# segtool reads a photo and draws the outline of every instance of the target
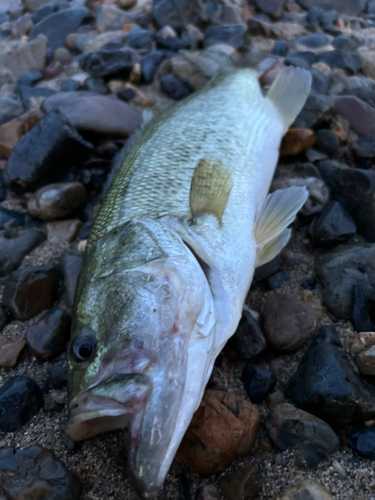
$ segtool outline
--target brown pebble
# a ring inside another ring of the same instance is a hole
[[[20,355],[26,344],[25,340],[21,338],[13,342],[3,335],[0,338],[0,367],[9,368],[16,366]]]
[[[277,390],[267,396],[265,400],[266,406],[270,409],[277,405],[285,402],[285,397],[282,391],[278,390]]]
[[[266,436],[264,437],[259,439],[257,443],[259,449],[267,453],[272,453],[274,449],[272,442],[268,436]]]
[[[255,498],[260,494],[259,473],[259,465],[253,460],[250,464],[237,471],[225,475],[223,478],[219,480],[218,484],[226,500],[242,500]]]
[[[38,110],[33,110],[0,126],[0,155],[8,157],[20,138],[34,127],[41,119],[44,115]]]
[[[313,147],[315,141],[315,137],[314,132],[308,129],[290,129],[285,135],[282,141],[280,149],[280,157],[287,156],[295,156]]]

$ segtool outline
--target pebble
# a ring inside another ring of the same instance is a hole
[[[310,94],[306,101],[305,105],[299,116],[297,118],[292,126],[294,128],[311,128],[319,125],[327,120],[331,116],[331,112],[335,103],[335,99],[331,96],[327,96],[322,94]]]
[[[31,378],[23,376],[15,376],[9,378],[0,388],[0,430],[4,432],[13,432],[21,429],[32,417],[38,413],[43,406],[44,402],[43,394],[37,383]],[[0,454],[4,452],[4,450],[0,450]],[[2,481],[2,488],[4,483]]]
[[[252,403],[259,404],[263,402],[267,395],[273,391],[276,385],[277,381],[276,377],[270,371],[253,364],[249,360],[246,364],[242,372],[241,380],[242,380],[246,391]]]
[[[135,49],[142,49],[146,51],[146,52],[150,52],[153,48],[154,36],[152,32],[146,29],[144,29],[138,26],[134,26],[131,30],[129,34],[129,46]]]
[[[286,3],[286,0],[256,0],[256,4],[259,9],[265,14],[271,17],[272,19],[277,20],[283,16]]]
[[[328,91],[330,82],[329,81],[329,77],[323,72],[318,68],[312,67],[310,70],[312,77],[312,91],[317,94],[326,94]],[[322,63],[317,63],[320,64]]]
[[[211,475],[222,471],[235,460],[239,457],[247,455],[253,447],[259,424],[259,414],[256,408],[250,403],[231,393],[220,391],[206,390],[201,403],[195,414],[176,455],[179,461],[203,477],[207,477]]]
[[[66,366],[54,365],[49,369],[49,377],[48,381],[51,386],[55,389],[61,389],[61,388],[66,386],[67,382],[67,370]]]
[[[272,409],[276,406],[285,402],[285,398],[284,393],[279,390],[277,390],[267,395],[266,399],[265,397],[265,402],[268,409]]]
[[[145,83],[150,83],[152,82],[161,62],[165,56],[164,52],[156,50],[151,52],[142,58],[141,64],[142,78]]]
[[[343,208],[339,202],[335,201],[329,201],[326,205],[314,225],[314,240],[318,245],[327,247],[330,246],[348,241],[356,234],[356,226],[352,218],[347,211]]]
[[[371,460],[375,460],[375,425],[366,429],[357,432],[352,435],[348,438],[348,446],[357,452],[361,456],[367,459]]]
[[[29,229],[20,235],[13,238],[7,238],[0,234],[0,277],[9,275],[13,271],[18,268],[25,256],[29,254],[32,250],[41,244],[47,238],[43,232],[36,229]]]
[[[2,302],[3,306],[9,310],[15,319],[23,321],[31,318],[43,311],[52,308],[60,293],[61,272],[59,268],[51,266],[39,266],[41,267],[28,268],[16,271],[10,275],[5,283]]]
[[[338,151],[339,142],[335,134],[330,130],[320,129],[322,130],[317,131],[315,135],[315,148],[320,151],[326,154],[327,156],[332,157],[336,155]]]
[[[103,95],[94,94],[90,92],[61,92],[48,98],[44,102],[44,109],[50,113],[59,111],[68,118],[69,122],[78,130],[84,132],[94,132],[98,134],[119,137],[127,137],[133,134],[137,128],[141,125],[142,118],[140,113],[125,102]]]
[[[26,341],[22,338],[17,339],[19,340],[13,341],[9,340],[5,335],[0,335],[0,367],[5,368],[12,368],[16,366],[18,362],[21,353],[26,345]]]
[[[322,484],[317,481],[313,479],[308,479],[298,483],[297,485],[277,496],[274,500],[299,500],[305,498],[309,500],[334,500],[334,499],[326,488]]]
[[[306,129],[292,129],[287,132],[283,138],[280,149],[280,157],[287,156],[296,156],[301,153],[313,147],[315,142],[314,132],[310,130]]]
[[[62,81],[61,86],[61,91],[68,92],[73,91],[77,91],[81,89],[81,87],[80,83],[73,79],[66,79]]]
[[[343,96],[337,98],[335,102],[334,109],[337,114],[345,119],[349,122],[350,126],[355,133],[361,136],[375,136],[375,109],[368,104],[354,96]]]
[[[54,60],[60,63],[65,66],[71,63],[73,59],[73,56],[69,50],[64,47],[60,47],[56,49],[55,48],[53,55]]]
[[[311,48],[319,48],[328,44],[328,40],[327,36],[322,33],[311,33],[311,34],[304,36],[296,38],[294,41],[295,44],[299,44],[304,45]]]
[[[89,157],[93,148],[91,144],[81,138],[76,130],[60,111],[53,110],[48,112],[46,116],[26,134],[20,138],[10,155],[4,171],[4,180],[10,188],[19,193],[32,190],[54,180],[67,170],[67,166],[78,165]]]
[[[0,229],[4,229],[5,225],[12,221],[15,221],[18,225],[23,226],[25,225],[25,214],[22,213],[14,210],[10,210],[3,207],[0,207]]]
[[[282,403],[274,407],[267,417],[266,426],[271,438],[278,447],[282,450],[294,449],[299,460],[311,468],[316,468],[320,462],[339,449],[340,440],[331,427],[322,420],[309,413],[299,409],[288,403]]]
[[[60,75],[64,70],[63,65],[58,61],[53,61],[52,63],[48,65],[46,69],[44,70],[44,74],[46,79],[49,80],[53,79]]]
[[[355,153],[358,158],[365,159],[371,159],[375,157],[375,138],[371,137],[364,137],[362,138],[358,138],[357,144],[358,144],[356,148],[355,149]]]
[[[175,76],[170,74],[165,76],[161,78],[160,83],[160,87],[163,92],[171,98],[177,100],[181,100],[191,94],[191,90],[188,84],[187,84],[179,78]]]
[[[27,330],[26,339],[31,349],[38,358],[45,361],[51,360],[66,350],[66,346],[70,338],[71,319],[69,314],[65,311],[58,308],[54,308],[46,312],[38,322]]]
[[[110,3],[104,3],[98,7],[96,11],[96,28],[99,33],[102,33],[106,31],[110,31],[121,30],[124,24],[131,24],[135,22],[134,16],[118,8],[117,6]]]
[[[257,498],[260,492],[259,464],[253,459],[248,465],[234,472],[227,473],[224,477],[219,480],[218,484],[226,500],[237,500]]]
[[[242,359],[250,359],[264,350],[267,344],[262,331],[254,317],[250,311],[243,309],[242,316],[238,326],[233,336],[231,337],[230,342],[235,348]]]
[[[20,115],[23,111],[23,107],[21,103],[17,100],[13,98],[8,95],[0,95],[0,124],[6,121],[8,121],[12,118]]]
[[[220,500],[220,494],[217,487],[215,485],[211,484],[209,485],[203,485],[199,487],[197,491],[195,496],[195,500]]]
[[[0,305],[0,331],[5,327],[8,321],[8,317],[3,308]]]
[[[279,351],[288,352],[297,350],[307,343],[315,334],[317,327],[317,321],[313,311],[296,297],[289,294],[270,295],[263,303],[261,308],[261,312],[263,323],[263,331],[267,342],[270,346]]]
[[[285,396],[292,399],[296,406],[334,425],[347,424],[353,421],[365,421],[375,413],[375,392],[374,388],[362,381],[355,372],[343,350],[335,328],[331,326],[322,326],[301,360],[295,373],[289,380],[285,389]]]
[[[366,2],[365,0],[330,0],[329,5],[331,9],[335,9],[338,13],[343,14],[354,16],[358,15],[364,11]],[[299,0],[300,5],[307,9],[310,9],[315,6],[325,8],[328,3],[324,0]]]
[[[357,355],[355,359],[356,364],[361,374],[371,376],[375,376],[375,346],[371,346],[364,350]]]
[[[65,220],[47,223],[46,227],[48,235],[48,241],[55,244],[65,244],[74,241],[76,237],[81,229],[83,225],[82,221],[78,219],[73,219],[69,220]]]
[[[61,261],[61,265],[63,274],[64,284],[64,297],[65,301],[70,309],[72,308],[73,304],[76,286],[79,273],[83,259],[79,256],[68,252],[65,252],[62,257]]]
[[[246,25],[242,23],[240,24],[226,24],[219,26],[211,26],[206,29],[204,33],[204,39],[203,44],[205,48],[218,44],[225,44],[238,49],[242,47],[244,43],[243,37],[246,32]]]
[[[24,114],[0,126],[0,154],[8,158],[11,152],[14,148],[20,138],[27,133],[40,121],[43,116],[39,110],[33,110]]]
[[[272,275],[267,278],[267,285],[270,290],[274,290],[278,289],[285,283],[289,281],[290,277],[290,273],[287,271],[280,271]]]
[[[19,451],[14,448],[3,448],[0,452],[0,460],[1,484],[2,490],[9,500],[28,500],[34,498],[53,500],[61,500],[65,499],[74,500],[78,500],[81,488],[80,481],[76,475],[68,469],[62,461],[56,458],[54,454],[50,451],[37,445],[33,445]]]
[[[352,37],[347,36],[347,35],[342,34],[338,36],[333,40],[332,44],[335,48],[336,49],[341,49],[347,51],[356,51],[360,44],[357,40]]]
[[[275,45],[271,53],[275,55],[280,57],[284,57],[287,55],[288,51],[288,47],[286,43],[282,41],[276,41]]]

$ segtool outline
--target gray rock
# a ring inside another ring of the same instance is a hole
[[[258,497],[260,492],[259,464],[253,459],[249,464],[236,471],[227,473],[220,479],[218,483],[223,495],[226,500],[252,499]],[[211,500],[209,496],[207,500]]]
[[[335,101],[334,97],[323,95],[316,94],[318,95],[310,95],[307,100],[303,109],[292,126],[292,128],[311,128],[327,120],[330,115],[330,113],[334,106]]]
[[[299,4],[306,9],[310,9],[314,7],[318,7],[334,9],[341,14],[356,15],[360,14],[365,8],[366,0],[298,0]]]
[[[334,500],[328,490],[320,483],[312,479],[308,479],[298,483],[297,485],[283,492],[274,499],[277,500],[299,500],[303,499],[314,500]]]
[[[336,201],[330,201],[324,208],[314,225],[314,241],[319,245],[328,247],[336,244],[345,242],[351,239],[356,232],[356,226],[353,220],[346,210],[342,207],[340,203]]]
[[[332,44],[336,49],[340,49],[348,51],[356,51],[360,44],[361,43],[352,37],[347,36],[343,34],[342,34],[338,36],[333,40]]]
[[[7,276],[19,266],[26,255],[33,249],[40,245],[46,238],[44,233],[35,229],[29,229],[19,236],[11,239],[5,238],[4,236],[0,236],[0,276]]]
[[[153,51],[142,58],[141,64],[142,76],[143,80],[147,83],[151,83],[153,80],[157,70],[165,55],[162,51]]]
[[[241,319],[234,335],[231,337],[230,342],[235,348],[243,360],[244,359],[249,359],[263,351],[267,345],[262,331],[250,311],[244,309],[242,315]]]
[[[312,33],[310,34],[305,36],[299,37],[294,40],[294,43],[304,45],[308,47],[314,48],[318,48],[328,44],[328,40],[327,36],[322,33]]]
[[[112,4],[108,3],[104,3],[97,8],[96,13],[96,26],[99,33],[102,33],[106,31],[113,31],[122,29],[123,24],[128,23],[132,24],[135,23],[135,18],[130,14],[120,9],[116,6]]]
[[[225,24],[227,25],[216,26],[212,26],[208,27],[205,31],[204,44],[204,48],[210,47],[210,46],[218,44],[225,44],[238,49],[242,47],[244,43],[243,37],[246,32],[247,28],[245,24]]]
[[[134,49],[128,48],[122,48],[119,50],[111,50],[108,48],[103,48],[103,49],[88,53],[81,56],[79,60],[82,69],[90,74],[94,78],[108,78],[110,77],[127,78],[132,68],[138,57]]]
[[[284,403],[275,406],[267,417],[266,426],[270,436],[276,445],[282,450],[292,449],[296,450],[297,457],[309,467],[315,468],[324,458],[338,450],[340,442],[339,438],[328,424],[311,414],[296,408],[292,404]]]
[[[9,117],[15,117],[21,115],[23,112],[23,107],[21,103],[8,95],[0,95],[0,124],[4,118]]]
[[[69,50],[64,47],[60,47],[54,50],[53,56],[54,60],[59,62],[63,65],[67,65],[71,63],[73,58],[73,56]]]
[[[196,25],[200,19],[202,7],[198,0],[154,0],[153,5],[153,16],[160,27],[168,25],[176,29],[180,29],[190,24]]]
[[[346,119],[355,133],[361,136],[375,136],[375,109],[371,106],[355,96],[343,96],[336,99],[334,107],[335,113]]]
[[[287,0],[255,0],[258,7],[263,13],[268,15],[272,18],[276,20],[281,18],[284,12],[284,8]]]
[[[361,67],[361,59],[359,55],[355,53],[339,49],[334,50],[318,54],[318,61],[323,62],[332,68],[341,68],[346,70],[350,74],[356,74]]]

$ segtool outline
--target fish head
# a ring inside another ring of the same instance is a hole
[[[125,225],[101,238],[86,253],[78,282],[73,317],[72,337],[68,350],[69,421],[65,432],[74,440],[81,440],[106,431],[129,426],[130,436],[129,462],[131,476],[136,489],[143,498],[154,498],[162,486],[172,460],[189,422],[182,429],[178,417],[184,395],[189,389],[186,385],[189,357],[189,347],[196,332],[197,323],[202,314],[207,285],[203,271],[192,254],[176,235],[159,234],[154,227],[139,222]],[[190,418],[199,403],[199,399],[191,403]],[[203,384],[198,378],[196,384]],[[201,396],[203,389],[197,392]]]

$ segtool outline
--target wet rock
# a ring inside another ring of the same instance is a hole
[[[80,492],[80,482],[77,476],[67,468],[63,462],[57,459],[52,452],[39,446],[34,445],[16,452],[15,448],[3,448],[0,452],[0,470],[1,474],[0,487],[6,496],[10,500],[22,499],[43,498],[50,500],[60,500],[65,499],[74,500],[78,500]]]
[[[360,455],[370,460],[375,460],[375,426],[373,426],[355,433],[348,438],[348,446],[354,450]]]
[[[84,7],[79,8],[72,8],[59,11],[44,18],[37,24],[33,28],[30,33],[29,38],[30,41],[34,40],[40,35],[45,35],[48,39],[50,46],[53,50],[64,46],[67,36],[71,33],[75,33],[85,20],[91,19],[90,11]]]
[[[277,500],[298,500],[302,499],[315,500],[334,500],[328,490],[320,483],[312,479],[308,479],[301,482],[292,488],[284,492],[280,495],[274,498]]]
[[[4,432],[13,432],[20,429],[35,415],[36,415],[43,406],[44,401],[42,391],[36,382],[29,377],[21,376],[15,376],[8,379],[0,388],[0,430]],[[3,485],[2,480],[3,476],[0,480],[1,487]]]
[[[109,50],[104,48],[102,49],[82,55],[79,59],[80,65],[84,71],[88,73],[94,78],[108,78],[110,77],[127,78],[137,58],[136,53],[133,49],[127,48],[122,48],[119,50]]]
[[[368,297],[367,292],[363,283],[356,283],[353,288],[353,310],[351,319],[353,326],[357,332],[371,332],[374,328],[374,323],[370,316],[370,310]]]
[[[93,146],[81,138],[75,129],[57,109],[48,113],[34,128],[19,140],[10,155],[4,171],[4,181],[15,191],[22,192],[34,189],[46,183],[54,180],[66,170],[68,166],[81,164],[91,154]]]
[[[26,255],[32,250],[41,244],[46,238],[44,233],[35,229],[29,229],[19,236],[10,239],[0,235],[0,276],[7,276],[19,266]]]
[[[23,111],[23,107],[21,103],[8,95],[0,95],[0,124],[4,121],[9,121],[8,118],[19,116]]]
[[[28,210],[31,215],[42,220],[53,220],[65,218],[72,215],[86,203],[87,199],[87,193],[83,185],[78,182],[70,182],[66,183],[58,183],[45,186],[34,193],[28,202]]]
[[[314,132],[310,130],[306,129],[292,129],[287,132],[283,138],[282,143],[280,149],[280,156],[295,156],[313,147],[315,142]]]
[[[110,31],[121,30],[124,24],[131,24],[135,22],[134,16],[120,9],[116,6],[109,3],[105,3],[100,5],[96,11],[96,27],[98,32],[102,33],[106,31]]]
[[[60,389],[65,386],[66,386],[67,382],[67,371],[66,366],[54,365],[50,368],[49,373],[49,384],[55,389]]]
[[[318,245],[325,246],[329,246],[348,241],[353,237],[356,232],[356,226],[353,220],[346,210],[342,207],[340,203],[335,201],[330,201],[324,208],[314,226],[314,240]]]
[[[142,58],[141,65],[142,77],[145,83],[151,83],[153,80],[157,70],[165,55],[162,51],[153,51],[148,54]]]
[[[355,133],[361,136],[375,136],[375,109],[361,100],[354,96],[343,96],[336,99],[334,109],[337,114],[345,119],[349,122],[352,129]]]
[[[256,408],[248,402],[232,394],[221,391],[206,390],[201,403],[193,418],[177,453],[177,458],[194,472],[205,477],[223,470],[237,458],[248,454],[253,447],[259,423],[259,414]]]
[[[54,308],[46,312],[39,321],[28,329],[26,336],[28,344],[34,353],[38,358],[46,361],[54,358],[66,350],[66,346],[70,337],[70,333],[71,319],[69,314],[65,311],[58,308]]]
[[[47,231],[48,235],[48,239],[51,243],[58,244],[63,244],[73,242],[83,225],[82,221],[78,219],[73,219],[71,220],[66,220],[54,222],[49,222],[46,226]]]
[[[82,257],[65,251],[61,260],[61,264],[63,273],[64,285],[64,297],[65,301],[69,308],[72,308],[73,304],[75,291],[78,277],[82,262]]]
[[[330,191],[330,196],[332,200],[340,202],[349,213],[355,222],[359,233],[363,235],[368,241],[375,241],[375,207],[373,201],[375,190],[375,173],[371,171],[349,168],[344,165],[337,162],[329,161],[322,161],[319,166],[319,170]]]
[[[60,293],[60,288],[61,272],[57,267],[49,266],[39,266],[41,267],[28,268],[16,271],[11,274],[5,283],[3,295],[3,306],[8,309],[16,319],[23,321],[31,318],[43,311],[52,308]]]
[[[294,296],[287,294],[270,295],[262,305],[261,312],[263,323],[263,329],[266,340],[268,344],[277,350],[287,352],[297,350],[308,342],[314,336],[317,326],[317,320],[311,309]]]
[[[275,444],[282,450],[292,449],[296,450],[297,457],[309,467],[315,468],[323,460],[330,454],[338,450],[340,442],[339,438],[328,424],[316,417],[287,403],[276,405],[268,416],[266,426],[271,437]]]
[[[353,308],[353,290],[354,286],[359,284],[363,286],[370,301],[375,300],[375,245],[371,244],[361,244],[357,245],[341,246],[334,249],[317,255],[315,261],[315,272],[321,286],[323,300],[324,304],[331,313],[338,318],[347,319],[351,319]]]
[[[190,95],[191,91],[190,87],[184,82],[180,79],[170,74],[163,77],[160,81],[160,87],[162,91],[170,97],[176,100],[180,100]]]
[[[375,346],[373,345],[364,350],[357,355],[355,359],[356,365],[358,366],[360,373],[364,375],[375,376]]]
[[[353,15],[354,16],[359,14],[364,11],[366,2],[363,0],[330,0],[329,5],[330,9],[334,9],[341,14]],[[320,7],[324,10],[327,6],[327,0],[298,0],[299,4],[306,9],[312,9],[310,8]]]
[[[241,319],[235,333],[231,338],[230,342],[235,348],[243,360],[244,359],[249,359],[261,352],[266,348],[266,341],[261,329],[250,311],[244,309],[242,313]]]
[[[276,385],[277,381],[276,377],[269,371],[258,366],[248,362],[243,369],[241,379],[243,381],[245,389],[252,403],[257,404],[263,402],[267,395],[273,391]]]
[[[330,157],[335,156],[338,150],[339,142],[335,134],[330,130],[326,130],[322,129],[315,133],[315,148],[320,151],[326,154]]]
[[[287,271],[280,271],[276,273],[267,278],[267,285],[270,290],[275,290],[280,288],[285,282],[289,281],[290,277],[290,273]]]
[[[244,467],[234,472],[228,473],[222,478],[219,480],[218,484],[226,500],[245,500],[257,498],[261,490],[259,480],[259,464],[254,460]]]
[[[0,229],[4,229],[4,226],[10,222],[10,221],[15,220],[18,225],[23,226],[25,225],[25,214],[22,213],[17,211],[7,209],[3,207],[0,207]]]
[[[127,137],[132,134],[140,126],[142,118],[139,112],[127,104],[111,97],[87,92],[61,92],[45,100],[44,105],[44,109],[49,112],[58,110],[65,115],[72,124],[80,131],[91,132],[118,137]]]
[[[205,30],[204,45],[205,48],[218,44],[226,44],[237,49],[241,48],[244,43],[243,37],[246,31],[246,24],[225,24],[227,25],[215,26],[210,26]]]
[[[304,45],[308,47],[315,48],[319,48],[329,43],[328,40],[327,36],[322,33],[311,33],[311,34],[301,37],[296,38],[294,41],[295,44],[299,44]]]
[[[361,380],[355,372],[344,353],[334,326],[323,326],[319,331],[305,354],[302,358],[295,373],[288,382],[285,391],[285,396],[292,399],[296,406],[336,426],[356,421],[365,421],[375,416],[375,388]]]
[[[0,126],[0,154],[3,156],[8,157],[20,138],[28,132],[40,121],[43,116],[41,112],[34,110],[23,115]]]
[[[20,355],[26,344],[26,342],[22,337],[15,341],[12,341],[3,335],[0,335],[0,367],[7,368],[12,368],[16,366],[18,362]]]

